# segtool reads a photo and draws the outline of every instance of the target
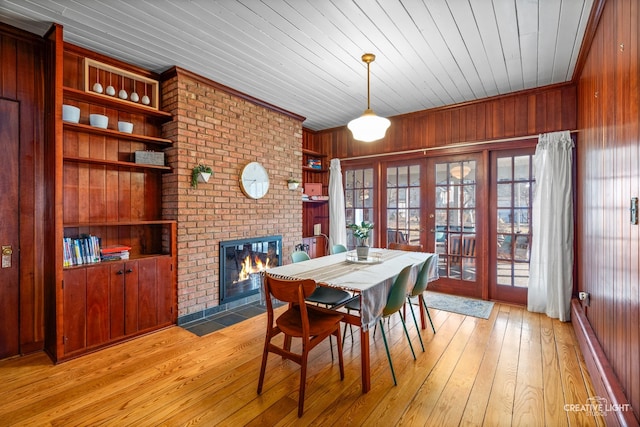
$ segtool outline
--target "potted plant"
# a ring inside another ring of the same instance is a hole
[[[212,169],[210,167],[203,164],[199,164],[192,169],[191,185],[196,189],[198,182],[208,182],[209,179],[212,173]]]
[[[288,185],[288,188],[291,190],[296,190],[298,187],[300,183],[297,179],[293,178],[289,178],[287,181]]]
[[[366,260],[368,257],[369,248],[368,244],[368,240],[370,236],[371,231],[375,225],[372,223],[363,221],[359,224],[349,224],[347,227],[353,231],[353,234],[357,241],[356,251],[357,251],[358,260]]]

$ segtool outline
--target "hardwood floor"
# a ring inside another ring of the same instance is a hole
[[[389,338],[399,386],[394,387],[380,332],[371,338],[372,388],[368,394],[361,394],[358,332],[354,334],[353,344],[348,333],[344,344],[345,380],[340,382],[337,361],[331,361],[328,343],[313,349],[309,366],[304,417],[297,419],[298,365],[270,355],[262,396],[256,392],[267,315],[261,315],[200,338],[179,327],[174,327],[55,366],[43,352],[0,362],[0,426],[57,425],[61,426],[96,425],[174,426],[185,425],[273,426],[290,425],[348,425],[503,426],[516,425],[539,426],[605,426],[605,418],[582,410],[565,411],[566,404],[582,407],[593,396],[593,389],[571,326],[513,306],[496,304],[488,320],[431,310],[437,333],[433,334],[429,328],[422,332],[426,353],[421,351],[413,324],[408,325],[418,360],[413,361],[397,315],[391,320]]]

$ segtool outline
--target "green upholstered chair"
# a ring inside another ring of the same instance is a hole
[[[413,308],[411,300],[412,297],[417,297],[419,309],[422,310],[423,306],[427,315],[433,331],[435,335],[435,328],[429,312],[428,308],[424,299],[424,292],[427,288],[429,279],[429,274],[437,257],[435,255],[431,255],[425,260],[420,269],[413,288],[407,298],[407,302],[410,308],[411,312],[418,334],[423,352],[425,351],[418,324]]]
[[[384,308],[379,323],[382,334],[385,347],[392,374],[394,385],[397,385],[395,373],[386,337],[384,330],[383,319],[387,318],[396,313],[398,313],[401,319],[404,331],[410,347],[414,360],[416,359],[415,353],[407,330],[404,317],[401,312],[406,300],[412,266],[411,264],[402,269],[396,278],[391,288]]]
[[[332,246],[331,250],[331,254],[336,254],[341,253],[349,251],[348,250],[346,246],[341,244],[336,244]]]

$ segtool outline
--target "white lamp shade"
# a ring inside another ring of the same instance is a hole
[[[362,116],[349,122],[347,126],[352,133],[355,140],[366,142],[372,142],[380,139],[384,137],[390,125],[390,121],[386,118],[377,116],[371,109],[366,109]]]

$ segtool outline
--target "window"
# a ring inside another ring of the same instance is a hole
[[[375,192],[374,183],[374,172],[373,168],[365,168],[361,169],[351,169],[345,171],[345,216],[347,224],[355,223],[359,223],[363,221],[370,222],[375,222],[374,209],[374,196]],[[353,248],[357,245],[351,231],[347,231],[347,246]],[[372,232],[370,242],[375,242],[375,237]]]

